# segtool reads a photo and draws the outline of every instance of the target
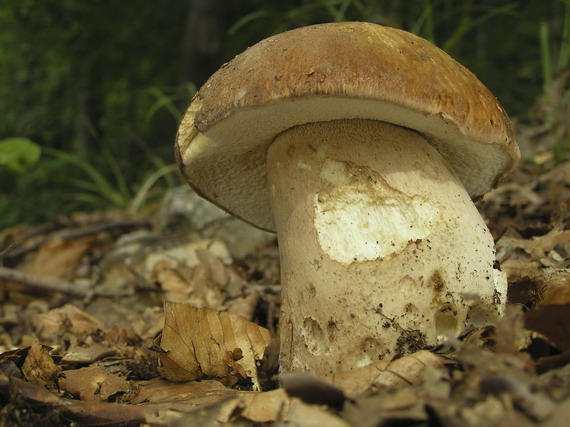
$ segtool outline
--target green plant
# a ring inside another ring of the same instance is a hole
[[[67,198],[76,204],[96,209],[101,209],[110,207],[129,210],[136,213],[148,198],[150,190],[159,179],[173,173],[177,168],[173,165],[160,164],[159,169],[144,176],[143,181],[130,184],[115,159],[107,152],[103,153],[107,166],[106,170],[110,172],[111,178],[107,176],[88,162],[75,155],[52,149],[45,149],[45,153],[53,158],[76,167],[83,173],[84,177],[78,177],[72,173],[61,175],[57,177],[61,185],[73,188],[73,192],[67,195]]]
[[[555,164],[559,164],[567,160],[570,153],[570,120],[568,116],[570,112],[570,13],[570,1],[566,0],[564,4],[564,10],[562,22],[562,30],[558,41],[553,34],[551,26],[547,21],[541,20],[539,28],[539,38],[543,91],[539,111],[538,121],[548,128],[552,139],[552,148]]]
[[[539,34],[541,65],[543,83],[544,87],[551,85],[553,80],[554,75],[570,65],[570,2],[565,0],[564,16],[562,26],[562,31],[561,38],[558,44],[552,42],[550,24],[545,20],[541,20],[539,30]],[[551,56],[556,47],[558,51],[555,58]]]
[[[147,93],[156,100],[149,108],[145,116],[144,122],[144,126],[148,128],[148,127],[159,110],[166,110],[173,118],[178,126],[184,112],[185,107],[197,91],[196,85],[190,82],[188,83],[169,91],[159,87],[153,86],[148,88]],[[182,104],[184,107],[180,107]]]
[[[566,137],[565,140],[562,136],[557,136],[554,144],[553,153],[554,161],[556,165],[558,165],[570,160],[570,137]]]
[[[0,140],[0,168],[4,168],[13,173],[22,173],[37,163],[41,154],[41,148],[36,144],[27,138],[15,137]]]

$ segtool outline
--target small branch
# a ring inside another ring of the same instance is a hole
[[[0,280],[15,282],[31,290],[37,290],[45,292],[58,292],[79,297],[84,297],[88,295],[89,291],[79,288],[71,283],[50,278],[46,278],[28,274],[20,271],[4,267],[0,267]]]
[[[37,249],[55,238],[67,239],[71,239],[84,237],[115,229],[148,228],[152,228],[152,222],[147,219],[128,219],[130,220],[115,221],[99,223],[78,229],[66,229],[55,233],[39,241],[28,246],[11,249],[2,254],[5,260],[12,260],[17,259],[24,255]]]

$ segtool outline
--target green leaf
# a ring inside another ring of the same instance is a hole
[[[26,138],[16,137],[11,137],[0,141],[0,168],[3,167],[14,173],[22,173],[26,171],[26,169],[36,164],[41,156],[41,149],[39,145]]]

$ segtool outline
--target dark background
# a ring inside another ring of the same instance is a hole
[[[132,207],[132,202],[141,189],[151,188],[141,200],[150,201],[164,189],[179,182],[173,163],[172,146],[180,117],[198,87],[224,63],[249,46],[270,35],[297,27],[316,23],[353,20],[369,21],[401,28],[424,37],[445,50],[477,75],[499,99],[516,123],[531,123],[546,119],[533,113],[533,103],[542,90],[570,62],[570,4],[568,0],[471,1],[431,0],[400,1],[364,0],[172,0],[160,1],[126,0],[3,0],[0,4],[0,138],[25,137],[42,147],[41,160],[20,174],[0,168],[0,228],[21,223],[37,223],[78,209],[87,210]]]

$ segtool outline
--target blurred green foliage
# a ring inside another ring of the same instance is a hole
[[[174,184],[176,180],[167,165],[173,162],[172,146],[178,122],[195,91],[221,64],[261,39],[285,30],[315,23],[350,20],[361,20],[399,27],[424,37],[441,47],[474,72],[503,103],[511,115],[525,121],[530,105],[555,73],[568,64],[570,52],[570,0],[465,0],[284,0],[273,2],[258,0],[180,0],[154,1],[2,0],[0,7],[0,139],[11,137],[28,138],[42,147],[42,157],[32,168],[27,163],[25,173],[17,174],[0,167],[0,228],[22,222],[33,223],[74,210],[126,206],[143,189],[158,180],[165,186]]]
[[[0,141],[0,168],[5,169],[10,172],[16,174],[25,172],[27,168],[37,163],[40,157],[41,149],[38,145],[26,138],[16,137],[12,137]]]

